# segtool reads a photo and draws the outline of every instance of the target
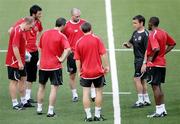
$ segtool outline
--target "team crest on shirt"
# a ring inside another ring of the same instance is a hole
[[[140,35],[138,38],[139,41],[143,39],[142,38]]]

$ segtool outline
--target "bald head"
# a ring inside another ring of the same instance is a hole
[[[76,23],[77,22],[81,19],[80,18],[81,13],[80,9],[76,8],[72,8],[71,11],[71,20]]]
[[[80,15],[81,13],[80,9],[76,8],[72,8],[71,11],[71,15],[73,16],[74,15],[78,15],[76,14]]]
[[[25,31],[31,30],[34,25],[34,18],[32,16],[28,16],[24,18],[24,24],[22,24]]]

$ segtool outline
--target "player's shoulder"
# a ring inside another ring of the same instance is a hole
[[[146,28],[144,31],[145,36],[148,36],[149,34],[149,32]]]
[[[88,22],[84,19],[82,18],[81,17],[80,22],[83,23]]]

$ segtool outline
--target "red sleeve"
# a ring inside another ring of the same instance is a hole
[[[14,38],[13,36],[12,46],[15,46],[19,48],[20,44],[20,41],[21,33],[19,28],[16,28],[14,32]]]
[[[152,50],[156,49],[154,48],[159,48],[159,44],[157,40],[155,34],[156,36],[156,32],[154,33],[153,34],[149,36],[148,42],[150,43]]]
[[[99,51],[100,55],[102,55],[106,53],[106,49],[104,45],[102,40],[101,39],[97,39],[99,40]]]
[[[40,47],[38,48],[42,48],[42,42],[43,34],[40,39],[39,44],[38,46]]]
[[[75,47],[74,58],[76,60],[80,60],[80,56],[78,46],[78,42]]]
[[[24,18],[23,18],[19,20],[12,26],[14,27],[18,25],[19,25],[24,22]]]
[[[171,46],[175,46],[176,44],[175,40],[167,33],[167,45]]]
[[[63,34],[61,41],[62,39],[62,44],[64,48],[64,49],[69,48],[70,48],[70,46],[66,36],[64,35]]]
[[[42,24],[43,23],[39,22],[38,27],[39,32],[42,32],[43,28]]]

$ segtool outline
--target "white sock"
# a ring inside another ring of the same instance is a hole
[[[91,88],[91,98],[95,98],[96,97],[96,93],[95,88]]]
[[[163,109],[161,105],[156,105],[156,112],[157,114],[161,114],[163,111]]]
[[[37,104],[37,111],[40,112],[42,111],[42,104],[38,103]]]
[[[48,114],[53,114],[54,112],[54,106],[49,106],[48,110]]]
[[[138,94],[138,101],[142,103],[143,103],[144,99],[143,101],[143,94]]]
[[[14,106],[18,105],[18,100],[16,99],[12,99],[12,105]]]
[[[91,109],[90,108],[86,108],[85,111],[87,119],[88,118],[92,118]]]
[[[165,104],[161,104],[162,109],[166,114],[167,112],[165,106]]]
[[[26,98],[28,101],[31,97],[31,89],[26,89]]]
[[[150,103],[150,101],[148,93],[144,93],[146,94],[143,94],[144,101]]]
[[[23,105],[27,103],[27,101],[25,97],[21,97],[20,100],[21,98],[21,102]]]
[[[99,118],[101,114],[101,107],[95,107],[95,116]]]
[[[77,90],[78,89],[73,89],[72,92],[73,98],[76,97],[78,97]]]

